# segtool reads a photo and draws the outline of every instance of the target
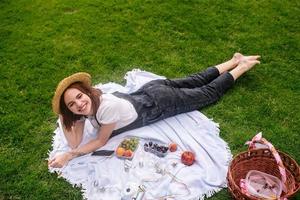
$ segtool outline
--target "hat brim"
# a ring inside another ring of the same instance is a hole
[[[81,82],[85,85],[87,86],[91,86],[91,78],[90,74],[83,72],[78,72],[80,73],[76,73],[70,76],[65,78],[61,81],[60,82],[57,87],[54,95],[52,101],[52,108],[54,113],[59,114],[61,113],[60,106],[60,100],[62,95],[67,88],[72,84],[76,82]]]

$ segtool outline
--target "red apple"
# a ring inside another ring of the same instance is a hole
[[[189,166],[193,164],[195,160],[195,155],[194,153],[189,151],[186,151],[182,153],[181,158],[181,162],[186,165]]]
[[[177,149],[177,144],[175,143],[171,143],[169,146],[170,153],[171,152],[175,152]]]

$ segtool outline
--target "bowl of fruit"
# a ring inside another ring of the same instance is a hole
[[[130,137],[132,138],[126,138],[120,143],[115,151],[117,157],[125,159],[132,159],[136,150],[138,147],[139,143],[139,139],[135,137]]]
[[[169,149],[168,145],[157,141],[150,140],[150,141],[145,142],[144,145],[144,149],[147,153],[148,152],[152,153],[159,157],[165,157],[167,154],[167,152]]]

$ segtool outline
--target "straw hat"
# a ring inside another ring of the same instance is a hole
[[[60,102],[61,96],[66,89],[72,84],[76,82],[81,82],[85,85],[90,86],[91,84],[91,78],[90,74],[83,72],[78,72],[80,73],[76,73],[70,76],[65,78],[61,81],[60,82],[57,87],[54,95],[52,101],[52,107],[53,111],[57,114],[59,114],[61,113],[60,106]]]

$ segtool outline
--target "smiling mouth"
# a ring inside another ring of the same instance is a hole
[[[81,112],[86,108],[87,103],[86,103],[81,107],[80,107],[78,111]]]

